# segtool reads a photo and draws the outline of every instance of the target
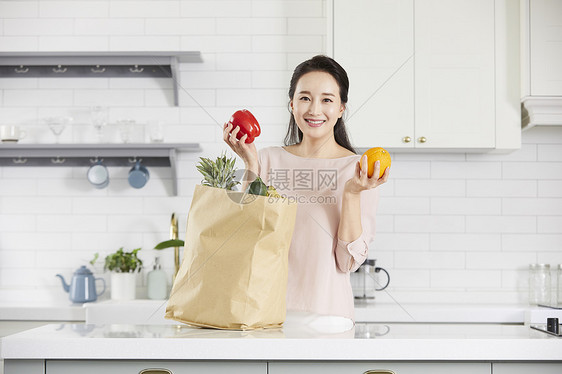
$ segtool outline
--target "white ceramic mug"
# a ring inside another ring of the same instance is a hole
[[[89,168],[87,173],[87,177],[89,181],[94,187],[98,189],[102,189],[108,186],[109,182],[109,174],[107,169],[105,165],[101,161],[97,161]]]
[[[0,128],[0,140],[3,142],[17,142],[21,139],[25,138],[26,134],[26,132],[20,129],[20,127],[16,125],[1,125]]]

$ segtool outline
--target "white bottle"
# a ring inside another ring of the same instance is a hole
[[[160,258],[156,257],[154,266],[152,271],[147,274],[147,294],[149,299],[162,300],[167,298],[167,276],[166,272],[161,269],[161,265],[159,263],[159,259]]]

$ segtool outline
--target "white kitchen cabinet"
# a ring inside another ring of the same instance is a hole
[[[315,374],[412,374],[491,374],[491,363],[434,363],[422,362],[408,363],[386,362],[270,362],[268,374],[296,374],[300,373]]]
[[[522,62],[521,73],[521,96],[523,105],[522,116],[522,127],[526,129],[539,125],[562,125],[562,2],[555,0],[521,0],[521,58]]]
[[[108,374],[136,373],[153,374],[161,373],[186,374],[199,373],[203,374],[220,373],[247,374],[267,374],[267,363],[255,361],[250,362],[236,361],[217,361],[213,362],[205,361],[201,362],[161,361],[143,361],[87,360],[46,360],[46,374],[73,374],[77,373],[86,374],[97,374],[101,373]]]
[[[562,96],[562,2],[558,0],[530,0],[529,17],[530,28],[529,32],[530,64],[530,95],[535,96]]]
[[[518,28],[513,26],[519,21],[519,5],[510,0],[396,0],[355,0],[351,1],[333,0],[333,56],[348,71],[350,82],[349,110],[347,124],[353,144],[359,148],[381,146],[393,149],[446,149],[476,150],[515,149],[520,147],[520,117],[518,91],[518,63],[513,63],[513,56],[518,57]]]
[[[489,0],[424,0],[416,2],[414,19],[415,23],[415,110],[416,114],[415,133],[416,146],[446,148],[495,148],[494,59],[494,2]],[[427,139],[425,143],[419,143],[422,138]]]
[[[403,143],[402,138],[407,136],[414,137],[414,97],[413,74],[414,69],[413,50],[413,0],[355,0],[351,1],[335,0],[333,16],[334,57],[347,71],[350,82],[350,92],[346,122],[352,142],[359,147],[365,147],[376,144],[383,144],[390,147],[413,146],[413,142],[409,144]]]

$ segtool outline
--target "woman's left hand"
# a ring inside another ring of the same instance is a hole
[[[344,188],[344,192],[359,193],[362,191],[372,189],[378,187],[378,186],[387,182],[390,168],[387,167],[381,177],[377,178],[380,174],[380,161],[375,161],[373,176],[368,177],[368,172],[367,156],[363,156],[358,163],[357,161],[355,175],[347,181]]]

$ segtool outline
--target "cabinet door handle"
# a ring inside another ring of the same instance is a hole
[[[363,373],[364,374],[396,374],[393,371],[389,370],[368,370]]]
[[[411,137],[407,136],[406,136],[402,138],[403,143],[407,143],[411,142]]]
[[[144,369],[139,372],[139,374],[173,374],[171,370],[160,368],[147,368],[149,369]]]
[[[428,140],[426,138],[422,136],[422,138],[421,136],[418,140],[419,143],[424,143]]]

